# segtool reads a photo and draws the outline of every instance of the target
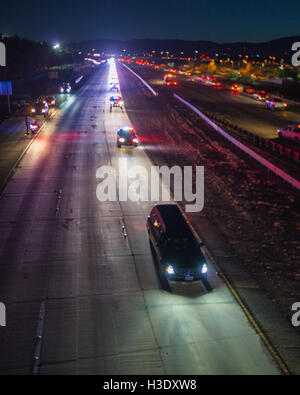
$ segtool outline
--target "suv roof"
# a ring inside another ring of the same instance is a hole
[[[174,237],[179,238],[183,237],[194,238],[194,236],[190,228],[186,222],[181,212],[176,204],[172,204],[170,205],[158,205],[156,206],[162,217],[164,221],[166,228],[166,233],[167,237]]]

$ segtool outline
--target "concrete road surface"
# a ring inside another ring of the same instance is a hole
[[[108,84],[112,67],[104,64],[82,89],[70,98],[34,142],[2,196],[0,207],[0,301],[7,305],[7,326],[0,329],[0,374],[12,373],[71,374],[280,374],[278,367],[227,288],[209,264],[208,280],[214,290],[207,294],[200,283],[186,284],[171,284],[170,290],[163,289],[159,281],[149,246],[145,223],[154,202],[101,202],[97,199],[96,190],[100,180],[96,178],[97,169],[103,165],[118,168],[118,158],[127,158],[128,166],[141,165],[149,170],[151,163],[142,149],[116,148],[116,132],[118,128],[129,123],[126,113],[117,109],[110,113]]]

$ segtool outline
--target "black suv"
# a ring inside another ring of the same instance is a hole
[[[38,101],[31,107],[31,111],[30,111],[33,116],[33,114],[38,115],[44,115],[45,118],[48,114],[48,105],[46,101]]]
[[[152,249],[155,252],[161,273],[166,275],[169,280],[174,281],[188,281],[205,280],[207,272],[207,265],[199,244],[186,220],[177,205],[174,204],[170,205],[157,205],[153,208],[147,221],[147,228]]]

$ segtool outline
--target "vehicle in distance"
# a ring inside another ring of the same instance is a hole
[[[120,108],[123,112],[123,102],[121,96],[111,96],[110,99],[110,112],[112,112],[112,109],[115,108]]]
[[[245,91],[246,93],[254,95],[253,94],[255,93],[255,89],[253,88],[246,88]]]
[[[213,86],[216,88],[222,88],[222,83],[218,81],[213,81]]]
[[[242,86],[238,85],[239,84],[235,84],[231,86],[231,91],[236,92],[242,92],[243,90]]]
[[[177,85],[176,77],[177,79],[176,75],[172,74],[166,74],[164,77],[164,81],[165,85],[169,86],[170,85]]]
[[[139,141],[136,135],[133,127],[129,127],[125,126],[125,127],[120,128],[117,133],[117,147],[120,148],[124,145],[127,146],[131,146],[136,147],[139,145]]]
[[[204,84],[209,85],[211,85],[209,86],[213,85],[213,78],[209,76],[206,76],[201,80]]]
[[[298,143],[300,142],[300,124],[295,124],[293,125],[288,125],[287,127],[279,129],[278,132],[278,136],[292,140],[293,140]]]
[[[46,101],[37,101],[31,108],[31,114],[42,115],[45,117],[48,115],[48,105]]]
[[[269,95],[264,91],[259,91],[254,93],[253,94],[253,98],[258,101],[267,101],[265,100],[269,99]]]
[[[64,82],[60,87],[60,93],[71,93],[71,86],[69,82]]]
[[[279,98],[271,98],[266,101],[266,107],[269,109],[274,110],[278,109],[281,110],[285,110],[287,107],[287,102],[286,102]]]
[[[170,281],[197,281],[206,279],[207,269],[207,265],[204,257],[202,253],[198,242],[186,220],[177,205],[173,204],[167,205],[156,205],[152,210],[146,224],[150,243],[152,250],[155,254],[159,267],[160,274],[167,277]]]
[[[110,89],[111,91],[115,91],[119,92],[119,83],[116,81],[111,81],[110,84]]]
[[[48,104],[48,108],[49,107],[55,106],[56,103],[56,99],[54,97],[50,96],[47,97],[43,100]]]

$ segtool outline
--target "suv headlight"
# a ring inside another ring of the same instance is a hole
[[[123,138],[119,138],[119,142],[125,142],[125,139]]]
[[[166,269],[166,272],[171,275],[175,274],[174,273],[174,269],[172,265],[168,265]]]
[[[208,270],[207,265],[205,262],[202,267],[202,274],[206,274]]]

